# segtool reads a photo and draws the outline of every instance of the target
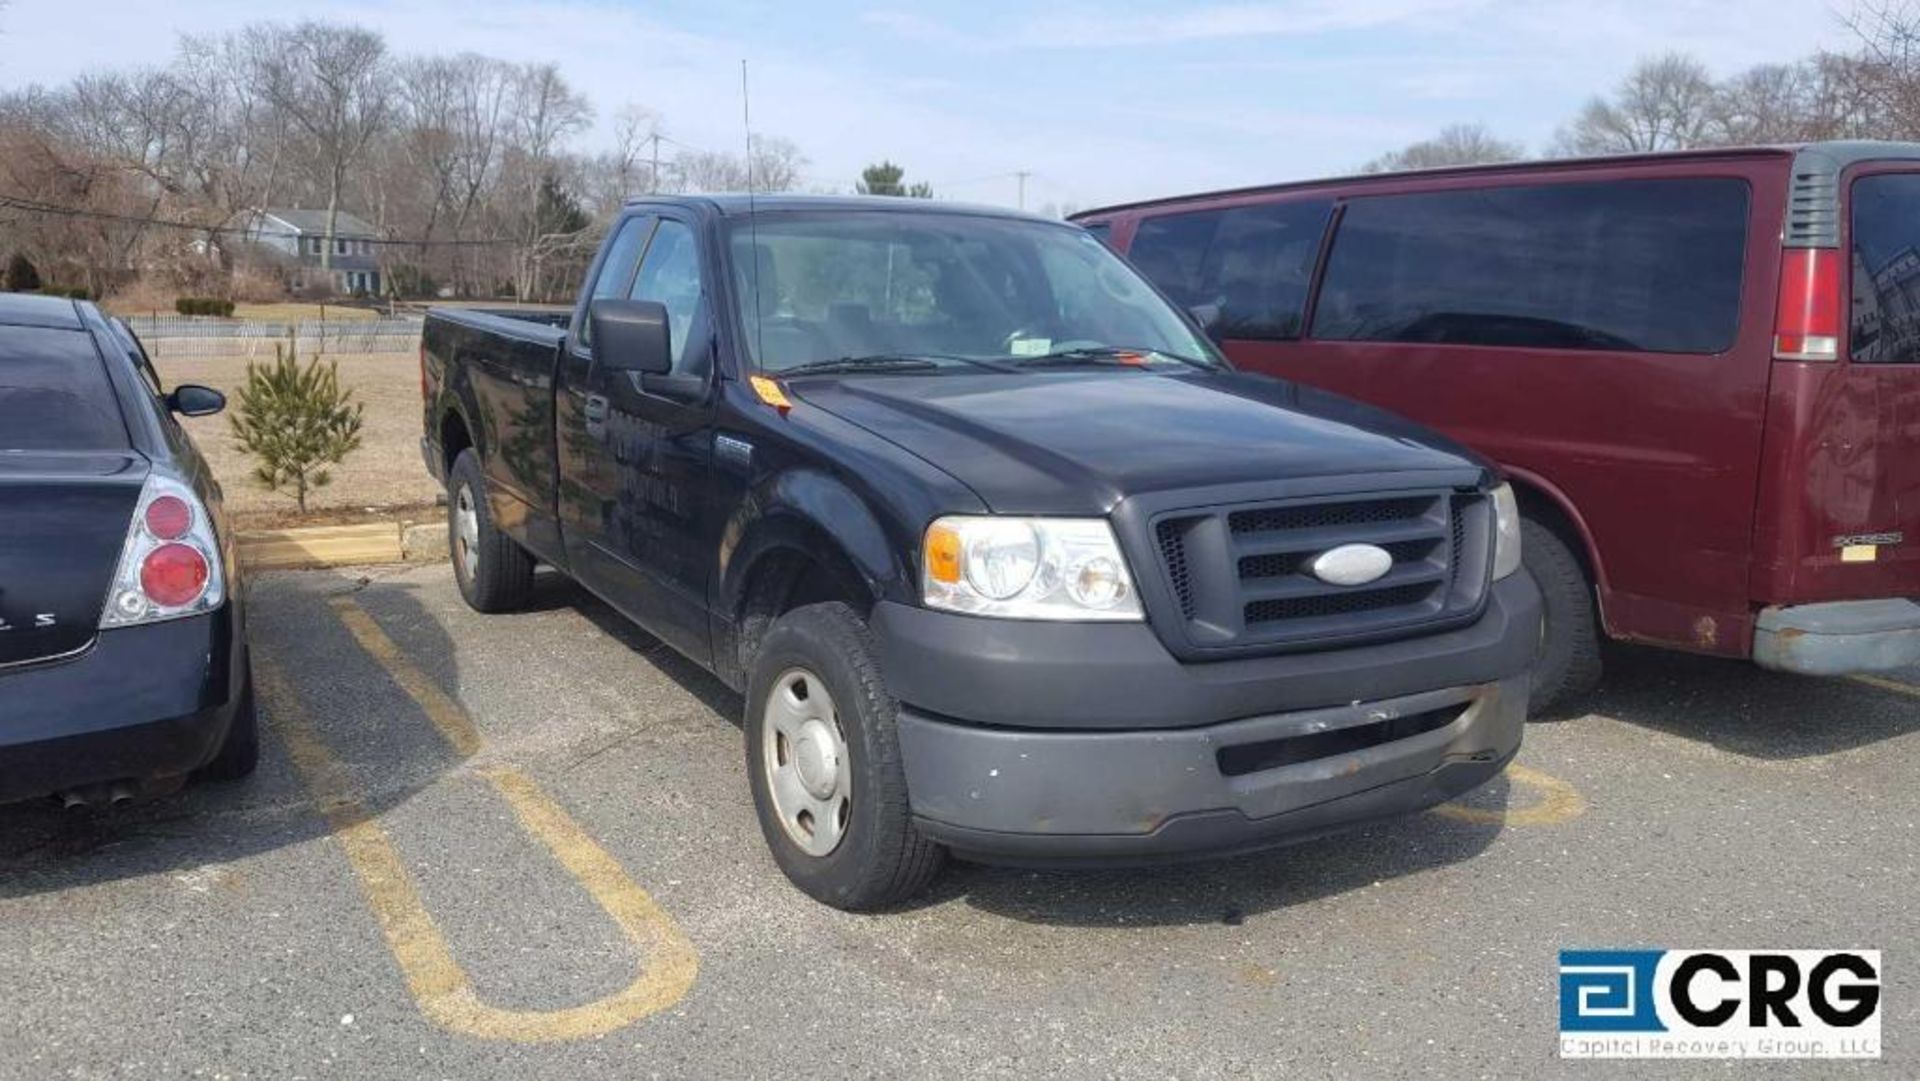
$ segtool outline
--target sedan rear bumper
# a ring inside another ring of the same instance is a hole
[[[14,801],[93,784],[123,781],[143,783],[182,777],[210,761],[223,742],[244,688],[245,656],[234,605],[230,602],[211,614],[100,632],[91,648],[72,658],[0,671],[0,802]]]

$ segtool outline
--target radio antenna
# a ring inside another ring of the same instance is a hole
[[[756,368],[764,362],[764,311],[761,301],[761,263],[765,254],[757,240],[757,216],[754,188],[754,152],[750,110],[750,97],[747,60],[743,57],[741,64],[742,108],[745,149],[746,179],[750,240],[752,249],[751,286],[753,294],[754,360]]]

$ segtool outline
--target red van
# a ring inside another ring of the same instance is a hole
[[[1920,663],[1920,352],[1920,144],[1826,143],[1434,170],[1279,185],[1102,209],[1077,216],[1198,316],[1239,365],[1361,398],[1447,432],[1502,464],[1523,502],[1525,562],[1543,588],[1548,618],[1536,675],[1535,702],[1565,701],[1600,678],[1599,635],[1754,661],[1769,668],[1817,675]]]

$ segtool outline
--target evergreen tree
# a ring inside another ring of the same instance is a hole
[[[230,418],[237,446],[260,459],[254,474],[270,491],[293,490],[301,513],[306,512],[308,492],[331,482],[326,467],[339,464],[347,454],[359,447],[364,405],[351,401],[352,392],[339,387],[336,361],[323,364],[317,356],[304,368],[287,352],[276,346],[276,359],[271,365],[248,363],[245,384],[238,393],[239,408]]]
[[[4,284],[6,290],[16,292],[37,292],[42,286],[42,281],[37,269],[24,253],[14,253],[5,267]]]

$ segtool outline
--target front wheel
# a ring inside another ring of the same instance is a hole
[[[896,730],[897,705],[882,681],[869,629],[851,607],[838,602],[804,606],[780,618],[768,631],[754,662],[747,695],[745,724],[748,776],[761,829],[779,867],[795,885],[815,899],[837,908],[856,911],[897,904],[923,891],[942,866],[944,849],[920,836],[912,823]]]
[[[1536,716],[1548,715],[1596,688],[1602,675],[1601,632],[1597,618],[1593,587],[1578,559],[1558,533],[1530,519],[1522,519],[1522,551],[1524,568],[1532,575],[1543,599],[1544,625],[1533,674],[1531,712]]]
[[[448,476],[449,549],[457,583],[464,600],[477,611],[490,613],[511,610],[523,603],[531,590],[534,566],[531,557],[518,544],[495,527],[484,494],[484,480],[477,453],[469,447],[458,455]]]

